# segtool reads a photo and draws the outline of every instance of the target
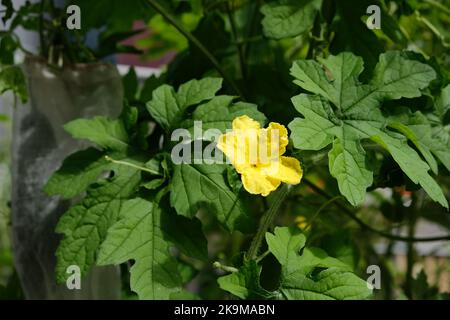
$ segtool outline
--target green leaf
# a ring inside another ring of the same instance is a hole
[[[6,34],[7,35],[2,35],[0,39],[0,65],[13,65],[14,63],[14,58],[15,52],[18,46],[18,44],[14,38],[10,35]]]
[[[291,229],[286,227],[276,227],[273,233],[266,233],[266,240],[270,251],[280,263],[282,267],[281,282],[279,290],[281,298],[292,300],[343,299],[363,299],[371,296],[371,290],[367,288],[367,283],[355,275],[347,264],[337,259],[330,257],[322,250],[318,248],[304,248],[306,240],[305,236],[295,229]]]
[[[143,182],[141,185],[145,188],[149,190],[154,190],[160,187],[166,180],[162,178],[158,178],[147,182]]]
[[[232,191],[228,185],[225,177],[226,173],[226,165],[188,164],[174,165],[174,172],[171,185],[171,191],[170,198],[171,204],[176,210],[178,214],[191,218],[195,216],[197,212],[200,208],[204,208],[215,215],[220,222],[232,231],[239,227],[244,222],[241,220],[249,218],[245,212],[243,203],[239,197]]]
[[[269,299],[274,297],[274,294],[268,291],[261,287],[260,283],[260,279],[261,267],[254,260],[250,260],[252,261],[245,262],[243,266],[239,270],[239,271],[219,278],[218,281],[220,288],[231,293],[236,296],[242,299]]]
[[[233,103],[234,97],[222,95],[223,96],[218,96],[196,108],[192,115],[192,118],[184,122],[183,126],[193,132],[194,128],[194,121],[201,121],[202,130],[204,131],[210,129],[217,129],[223,132],[232,128],[232,121],[239,116],[246,115],[260,122],[261,125],[264,125],[266,121],[266,116],[257,110],[257,106],[253,104],[241,102]]]
[[[196,294],[189,292],[185,290],[181,290],[183,291],[175,292],[171,293],[169,297],[170,300],[201,300]]]
[[[164,224],[162,228],[167,235],[168,239],[184,254],[190,257],[203,261],[207,261],[208,259],[207,241],[203,233],[201,222],[195,217],[190,219],[172,212],[165,212],[168,218],[164,218]]]
[[[412,113],[408,110],[399,115],[389,117],[389,126],[399,131],[413,143],[422,154],[434,173],[438,174],[438,165],[435,157],[440,160],[445,167],[450,171],[450,133],[449,129],[445,124],[445,116],[450,104],[450,85],[443,89],[441,93],[437,98],[435,102],[435,108],[434,112],[427,115],[423,114],[419,111]]]
[[[265,235],[269,250],[283,267],[283,273],[287,274],[300,269],[306,273],[310,272],[314,268],[318,266],[326,268],[333,267],[339,268],[345,270],[350,270],[348,265],[334,258],[330,257],[322,250],[318,248],[304,248],[306,243],[306,238],[299,229],[284,227],[276,227],[273,234],[268,232]],[[302,248],[303,249],[301,257],[299,254]]]
[[[367,288],[367,283],[352,273],[347,271],[343,271],[337,268],[329,268],[314,274],[306,275],[300,270],[291,274],[284,279],[280,290],[284,298],[291,300],[337,300],[366,299],[371,296],[371,290]]]
[[[123,108],[122,112],[120,116],[120,119],[122,119],[124,126],[127,132],[131,132],[137,124],[139,115],[139,112],[137,107],[130,106],[127,102],[125,102]]]
[[[125,151],[129,146],[129,138],[122,121],[120,120],[113,120],[102,116],[98,116],[91,119],[78,119],[70,122],[64,125],[65,130],[71,134],[75,139],[85,139],[90,141],[105,149],[110,149],[116,151]]]
[[[128,101],[132,101],[135,100],[138,88],[138,79],[134,67],[131,67],[126,75],[122,78],[122,82],[124,90],[124,96]]]
[[[270,233],[266,233],[265,237],[270,251],[280,263],[283,266],[287,268],[296,264],[296,259],[297,261],[299,251],[304,247],[306,242],[306,238],[299,229],[290,228],[282,227],[276,227],[274,230],[274,234]]]
[[[44,189],[45,192],[50,195],[60,195],[68,200],[86,190],[88,186],[99,178],[101,174],[111,170],[113,166],[113,164],[105,159],[103,152],[93,148],[89,148],[75,153],[65,159],[60,169],[54,173],[47,183]]]
[[[450,109],[450,84],[446,86],[446,87],[442,89],[441,93],[437,99],[436,98],[436,102],[435,106],[438,117],[443,121],[446,114]]]
[[[432,154],[431,149],[434,146],[440,146],[440,143],[434,144],[431,137],[432,133],[430,124],[424,115],[419,112],[412,114],[411,115],[408,109],[403,115],[404,116],[391,117],[389,121],[389,127],[393,128],[400,132],[412,142],[421,153],[434,173],[438,174],[438,165]]]
[[[0,69],[0,95],[7,91],[11,90],[14,94],[18,96],[22,102],[22,103],[26,103],[28,99],[28,95],[27,90],[25,77],[20,67],[16,66],[8,66]]]
[[[420,89],[427,87],[430,82],[436,78],[436,73],[431,67],[427,65],[414,60],[408,60],[396,52],[388,52],[380,56],[379,62],[376,66],[372,80],[371,85],[375,87],[372,93],[378,95],[382,99],[386,99],[413,98],[421,95]],[[351,104],[351,107],[356,106]]]
[[[107,236],[101,245],[97,261],[99,265],[118,264],[134,259],[134,263],[131,269],[131,289],[138,294],[140,299],[169,299],[172,293],[180,291],[181,281],[176,261],[169,253],[169,243],[165,239],[161,228],[163,215],[161,208],[156,204],[143,199],[134,199],[124,202],[120,211],[120,218],[108,231]]]
[[[4,13],[1,19],[6,28],[6,25],[7,21],[13,16],[14,12],[14,7],[12,1],[13,0],[1,0],[0,2],[1,4],[4,8]]]
[[[152,96],[152,100],[147,103],[147,109],[154,119],[166,130],[173,129],[176,125],[180,123],[187,108],[206,100],[212,99],[217,91],[220,90],[222,83],[222,79],[218,78],[205,78],[201,80],[192,80],[179,86],[178,92],[175,92],[174,88],[168,85],[163,85],[154,90]]]
[[[388,151],[406,175],[415,183],[420,184],[432,199],[448,208],[448,204],[440,187],[428,173],[430,168],[426,162],[422,160],[415,150],[408,145],[406,137],[389,130],[387,118],[381,113],[380,106],[383,101],[388,99],[411,98],[420,96],[422,91],[435,77],[435,72],[431,67],[416,61],[406,59],[399,52],[389,52],[381,55],[372,79],[368,84],[360,84],[358,78],[363,70],[363,60],[350,53],[344,53],[321,60],[321,65],[314,61],[306,60],[295,62],[291,70],[292,75],[296,78],[295,83],[316,95],[301,94],[292,99],[294,106],[305,118],[297,118],[288,125],[292,132],[291,137],[296,148],[306,150],[320,150],[333,141],[333,146],[329,154],[329,172],[337,179],[340,192],[354,205],[360,204],[364,199],[367,187],[373,183],[373,176],[360,141],[364,139],[371,139]]]
[[[266,4],[261,8],[261,12],[264,16],[262,22],[264,34],[270,38],[279,39],[298,36],[312,28],[316,14],[320,9],[322,4],[322,0],[280,0]]]
[[[123,202],[128,198],[135,193],[140,181],[140,171],[136,169],[122,166],[115,170],[115,177],[110,180],[105,180],[97,184],[91,186],[87,191],[86,197],[78,204],[70,208],[60,219],[55,232],[65,235],[56,252],[57,260],[56,271],[58,283],[64,282],[69,275],[65,272],[70,265],[78,265],[83,275],[87,273],[96,260],[97,251],[101,243],[106,236],[107,230],[117,219]]]
[[[332,176],[338,180],[340,192],[347,197],[350,202],[355,204],[363,202],[365,195],[365,191],[373,182],[373,175],[366,163],[365,152],[358,138],[353,131],[349,130],[343,125],[339,138],[334,140],[332,148],[328,154],[329,162],[329,170]]]
[[[340,0],[333,3],[333,11],[336,10],[332,23],[329,30],[334,33],[329,49],[332,54],[338,54],[345,51],[353,52],[356,55],[363,57],[369,72],[374,68],[379,56],[385,49],[384,43],[380,41],[374,31],[368,29],[365,22],[362,17],[366,15],[367,7],[375,3],[370,0]],[[382,29],[384,25],[384,20],[382,20]]]

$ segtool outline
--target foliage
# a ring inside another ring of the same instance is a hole
[[[415,243],[414,230],[419,219],[435,220],[450,231],[444,212],[448,206],[450,158],[448,52],[448,15],[439,1],[369,0],[179,1],[136,0],[134,6],[120,1],[76,1],[87,14],[85,29],[70,36],[49,22],[62,21],[63,13],[55,9],[43,34],[69,38],[60,54],[70,61],[93,61],[116,52],[140,52],[134,48],[117,44],[137,32],[130,27],[135,19],[145,19],[156,33],[143,43],[149,47],[146,57],[155,57],[172,50],[178,52],[160,77],[150,77],[141,85],[133,68],[123,79],[125,98],[123,111],[118,119],[99,117],[73,120],[64,127],[73,138],[89,141],[91,147],[69,156],[45,186],[47,194],[77,201],[60,219],[56,231],[63,236],[57,252],[56,279],[65,282],[69,265],[79,265],[84,277],[94,265],[121,265],[130,271],[129,287],[142,299],[201,298],[280,299],[366,299],[374,297],[392,297],[393,290],[387,284],[382,294],[368,289],[364,272],[373,261],[380,265],[390,284],[389,250],[383,257],[376,252],[379,237]],[[241,183],[241,177],[232,165],[205,162],[204,154],[192,154],[191,149],[198,144],[204,152],[215,139],[195,136],[182,141],[183,151],[189,150],[191,162],[176,163],[171,156],[178,142],[171,139],[175,129],[185,129],[184,133],[195,133],[200,119],[204,130],[214,128],[223,133],[232,128],[232,120],[245,115],[262,124],[276,122],[290,129],[286,155],[301,163],[304,181],[295,186],[282,185],[267,197],[249,194]],[[446,296],[429,287],[423,274],[415,280],[410,270],[404,282],[404,293],[409,298]],[[382,30],[370,30],[365,26],[366,8],[374,3],[381,8]],[[25,6],[16,23],[33,27],[35,7]],[[98,48],[87,48],[83,43],[88,32],[101,26]],[[12,89],[20,95],[22,87],[3,80],[0,91]],[[48,57],[54,41],[42,45],[41,54]],[[409,270],[414,263],[414,246],[409,245]],[[406,226],[409,237],[398,235],[399,226]]]

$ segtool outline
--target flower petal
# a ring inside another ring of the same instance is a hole
[[[233,130],[239,130],[256,129],[260,129],[260,126],[259,122],[247,116],[248,115],[244,115],[238,117],[233,120],[232,125]]]
[[[289,141],[288,136],[288,132],[285,126],[275,122],[270,122],[267,129],[265,129],[267,132],[267,138],[269,142],[268,145],[269,149],[274,142],[278,145],[279,155],[277,156],[280,156],[284,154],[286,150],[286,146],[288,145]],[[272,141],[275,137],[276,141]],[[267,150],[270,152],[270,149]]]
[[[257,150],[259,129],[250,128],[242,130],[240,129],[234,130],[220,136],[218,142],[217,146],[228,158],[240,174],[247,168],[258,163],[258,148]]]
[[[241,177],[244,188],[251,194],[260,194],[263,196],[269,195],[272,191],[276,190],[281,183],[279,180],[266,176],[265,176],[260,173],[258,173],[257,169],[246,170]]]
[[[268,176],[277,179],[281,180],[283,182],[294,185],[300,183],[303,173],[301,168],[300,163],[296,158],[290,157],[286,157],[282,156],[280,159],[281,161],[271,163],[271,165],[265,168],[264,168],[263,172]]]

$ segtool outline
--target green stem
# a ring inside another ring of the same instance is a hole
[[[450,240],[450,235],[424,238],[426,237],[414,237],[410,236],[406,237],[399,236],[388,233],[381,230],[378,230],[367,224],[359,218],[349,209],[338,201],[332,202],[345,214],[350,218],[356,222],[361,228],[366,230],[377,234],[383,237],[393,240],[408,242],[422,242],[441,241]],[[302,181],[317,193],[328,199],[332,199],[333,197],[306,178],[304,177]]]
[[[44,34],[44,11],[45,1],[47,0],[41,0],[40,7],[39,25],[38,27],[39,35],[40,47],[41,55],[44,57],[46,57],[47,51],[46,53],[46,48]]]
[[[239,61],[240,72],[243,80],[244,80],[245,82],[246,78],[245,59],[242,45],[239,41],[238,32],[237,33],[237,28],[233,14],[230,8],[230,7],[229,3],[226,3],[227,14],[230,24],[234,42],[235,42],[236,47],[238,55]]]
[[[142,171],[147,172],[154,175],[161,175],[161,173],[135,164],[128,162],[124,161],[116,160],[106,155],[105,158],[106,160],[116,164],[122,165],[134,168]]]
[[[239,270],[236,268],[229,266],[223,265],[219,262],[217,261],[213,263],[213,267],[219,269],[220,269],[227,272],[234,273],[238,272]]]
[[[314,215],[309,220],[307,224],[303,229],[303,230],[307,230],[322,211],[329,205],[338,200],[342,198],[342,196],[335,196],[327,201],[321,205]]]
[[[422,0],[425,2],[435,7],[439,10],[444,11],[445,13],[450,15],[450,9],[444,5],[434,0]]]
[[[276,216],[281,205],[288,194],[290,190],[290,186],[286,184],[282,184],[282,186],[275,192],[273,200],[268,210],[262,217],[256,234],[252,241],[252,242],[246,255],[246,259],[256,259],[263,240],[267,231],[272,224],[274,219]]]
[[[180,23],[163,8],[156,0],[147,0],[147,2],[153,9],[159,13],[171,24],[185,37],[197,47],[213,65],[217,71],[221,74],[225,81],[227,81],[236,93],[240,96],[243,96],[240,90],[231,77],[228,76],[212,53],[208,49],[190,32]]]

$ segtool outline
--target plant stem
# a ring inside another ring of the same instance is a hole
[[[422,0],[425,2],[433,6],[437,9],[445,12],[445,13],[450,15],[450,9],[444,5],[434,0]]]
[[[408,242],[426,242],[437,241],[450,240],[450,235],[424,238],[420,237],[414,237],[410,236],[406,237],[399,236],[380,230],[378,230],[367,224],[359,218],[349,209],[338,201],[332,202],[345,214],[350,218],[356,222],[360,227],[368,231],[372,232],[389,239],[394,240]],[[328,199],[332,199],[333,197],[316,185],[306,178],[303,178],[303,182],[306,184],[317,193]]]
[[[138,165],[136,165],[132,163],[124,161],[116,160],[108,156],[104,156],[106,160],[116,164],[122,165],[134,168],[142,171],[147,172],[154,175],[161,175],[161,173]]]
[[[246,73],[245,60],[244,53],[242,45],[243,44],[239,42],[239,39],[236,25],[234,17],[232,11],[231,11],[229,3],[226,3],[226,9],[229,22],[230,22],[233,39],[235,43],[237,49],[239,61],[240,72],[243,80],[245,81],[246,79]]]
[[[414,250],[415,250],[413,242],[408,242],[407,245],[407,256],[406,254],[407,262],[405,280],[405,292],[406,296],[410,299],[412,299],[412,293],[413,275],[413,269],[415,261],[414,260]],[[409,221],[408,230],[408,236],[414,236],[415,232],[416,221],[415,217],[410,217]]]
[[[329,205],[338,200],[342,198],[342,196],[336,196],[323,203],[318,209],[307,223],[307,224],[303,229],[303,230],[307,230],[312,224],[313,222],[324,209]]]
[[[231,77],[228,76],[212,53],[189,31],[171,15],[155,0],[147,0],[147,3],[155,10],[159,13],[171,24],[185,37],[197,47],[213,65],[217,71],[221,74],[225,81],[227,81],[236,93],[240,96],[243,96],[240,90]]]
[[[238,272],[239,270],[236,268],[229,266],[223,265],[219,262],[217,261],[213,263],[213,267],[219,269],[220,269],[227,272],[234,273]]]
[[[44,57],[46,57],[47,53],[45,42],[44,33],[44,11],[45,1],[47,0],[41,0],[40,7],[39,26],[39,35],[40,47],[41,55]]]
[[[250,260],[251,259],[256,259],[261,245],[267,231],[272,224],[274,219],[277,214],[280,207],[289,192],[291,187],[286,184],[282,184],[282,186],[275,192],[273,201],[267,212],[262,216],[256,235],[253,239],[248,251],[247,250],[246,258]]]

